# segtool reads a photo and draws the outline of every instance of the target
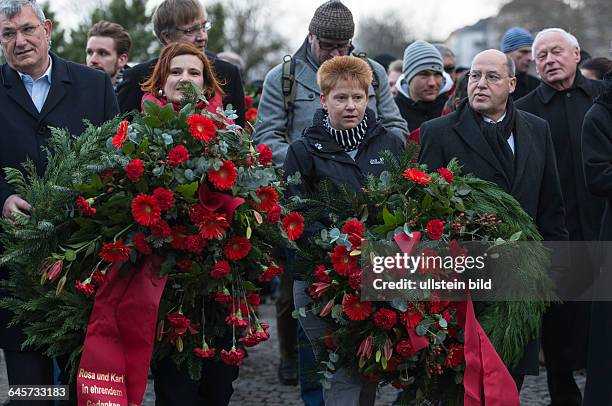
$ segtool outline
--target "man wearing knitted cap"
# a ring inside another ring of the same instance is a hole
[[[533,37],[530,32],[523,28],[517,27],[513,27],[505,32],[502,39],[501,50],[503,52],[514,60],[516,68],[516,76],[517,82],[515,90],[512,96],[515,101],[526,95],[539,86],[540,81],[536,78],[528,74],[532,61],[532,52],[531,48],[533,41]]]
[[[308,26],[308,34],[300,48],[291,56],[291,63],[282,63],[273,68],[265,77],[258,113],[258,122],[255,127],[254,141],[258,144],[264,144],[272,149],[274,165],[281,166],[284,162],[289,144],[301,136],[304,129],[311,126],[316,110],[320,108],[320,91],[316,77],[319,67],[323,62],[336,56],[349,55],[353,49],[352,43],[355,27],[351,11],[340,1],[332,0],[324,3],[317,8]],[[281,358],[279,377],[282,383],[293,383],[291,365],[295,365],[296,351],[296,320],[292,318],[293,304],[292,286],[294,281],[288,266],[281,280],[280,293],[276,304]],[[368,93],[368,107],[373,110],[386,129],[403,138],[408,132],[406,124],[393,100],[384,68],[374,60],[367,59],[377,81],[376,88],[370,85]]]
[[[440,116],[447,98],[446,94],[440,95],[440,90],[444,84],[443,69],[443,60],[438,50],[432,45],[424,41],[417,40],[405,49],[403,61],[403,72],[398,81],[398,95],[394,98],[402,116],[407,122],[411,135],[411,139],[418,140],[418,130],[422,123]]]

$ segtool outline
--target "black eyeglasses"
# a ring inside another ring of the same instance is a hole
[[[350,41],[346,43],[342,43],[340,44],[323,41],[321,41],[317,36],[317,40],[320,49],[326,51],[330,51],[330,52],[336,49],[340,52],[344,53],[345,52],[350,52],[354,49]]]
[[[204,32],[208,32],[212,27],[212,22],[210,21],[205,21],[204,23],[195,25],[191,27],[185,29],[179,28],[175,28],[175,30],[183,33],[184,35],[189,36],[194,36],[196,35],[203,30]]]
[[[456,66],[452,65],[448,65],[443,67],[445,72],[451,74],[449,73],[454,73],[456,70]]]

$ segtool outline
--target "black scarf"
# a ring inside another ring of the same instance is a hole
[[[367,114],[364,117],[360,124],[351,129],[340,130],[332,127],[329,119],[329,115],[326,113],[324,120],[324,125],[327,130],[334,138],[337,144],[343,148],[347,152],[356,150],[364,139],[366,135],[368,125]]]
[[[485,121],[482,115],[473,111],[475,115],[483,136],[500,162],[511,185],[514,179],[514,155],[508,141],[515,128],[515,109],[512,97],[509,96],[506,107],[506,113],[504,118],[501,122],[495,123],[490,123]]]

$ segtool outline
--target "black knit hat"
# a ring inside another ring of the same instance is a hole
[[[353,38],[355,27],[351,11],[340,1],[334,0],[330,0],[318,7],[309,25],[309,32],[320,38],[334,39],[339,40],[348,40]]]

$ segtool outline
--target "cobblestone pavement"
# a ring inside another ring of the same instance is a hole
[[[298,406],[303,405],[299,396],[299,390],[297,386],[283,386],[278,383],[276,374],[278,363],[278,346],[274,313],[274,307],[270,304],[265,304],[260,307],[261,319],[270,324],[271,340],[249,350],[249,355],[240,369],[240,376],[234,384],[235,391],[229,406]],[[541,370],[540,376],[530,376],[526,378],[521,395],[521,405],[528,406],[547,406],[550,400],[547,391],[545,370]],[[8,383],[4,363],[4,357],[0,358],[0,403],[7,400]],[[396,394],[393,388],[388,387],[378,393],[376,406],[391,405]],[[142,406],[154,406],[155,402],[152,383],[150,380]],[[585,378],[583,373],[577,373],[576,378],[580,386],[584,387]]]

